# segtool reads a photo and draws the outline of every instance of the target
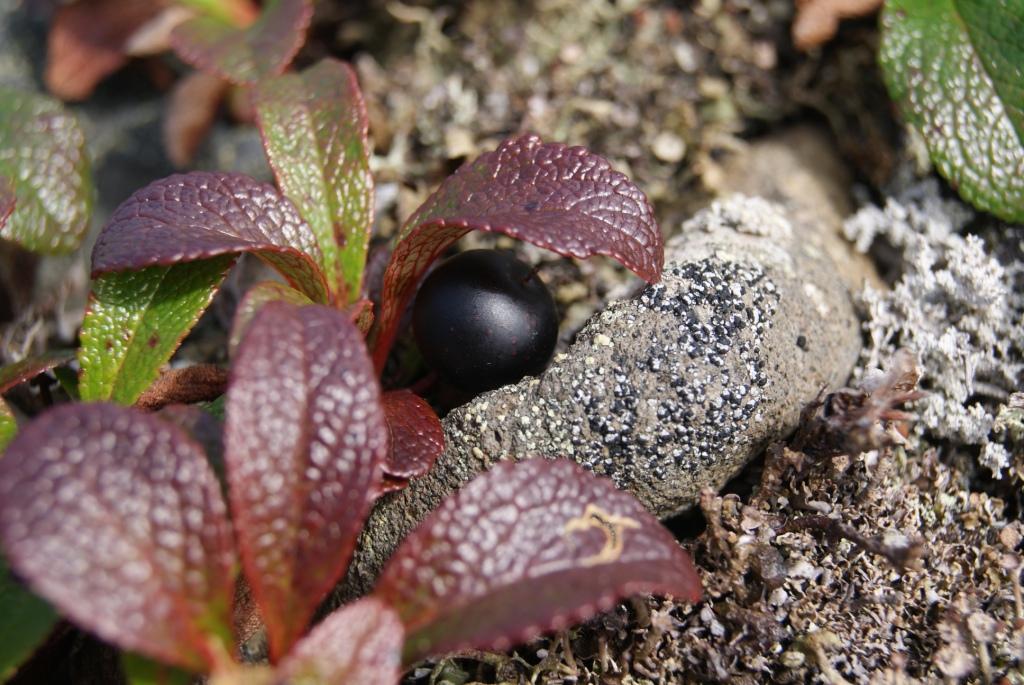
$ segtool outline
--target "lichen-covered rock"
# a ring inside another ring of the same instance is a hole
[[[634,493],[655,514],[666,517],[693,505],[702,487],[721,487],[770,441],[793,429],[801,409],[824,389],[843,383],[860,351],[858,325],[847,290],[821,245],[823,224],[793,221],[780,206],[755,197],[735,196],[696,215],[668,245],[663,280],[630,300],[613,303],[582,330],[574,344],[541,375],[478,397],[444,418],[447,448],[430,473],[401,492],[382,501],[371,517],[349,576],[355,588],[366,590],[383,562],[412,526],[451,492],[498,460],[540,455],[569,457]]]

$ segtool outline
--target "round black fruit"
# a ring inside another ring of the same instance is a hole
[[[414,334],[424,358],[444,379],[463,390],[480,392],[518,381],[525,376],[538,374],[546,367],[556,344],[558,329],[558,315],[551,294],[529,266],[509,252],[490,250],[471,250],[452,257],[436,268],[424,281],[416,298],[413,313]]]

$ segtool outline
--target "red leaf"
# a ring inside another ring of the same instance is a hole
[[[688,555],[672,536],[632,495],[617,489],[609,480],[592,475],[571,461],[538,459],[516,463],[502,462],[448,499],[403,542],[383,572],[375,593],[396,608],[408,632],[405,653],[407,663],[428,655],[473,647],[501,649],[532,638],[542,631],[561,628],[607,609],[624,596],[644,592],[662,593],[695,602],[700,598],[700,580]]]
[[[302,639],[282,662],[277,672],[282,681],[290,683],[361,683],[379,685],[397,684],[401,671],[401,652],[404,634],[402,624],[394,610],[373,597],[367,597],[334,612]]]
[[[26,358],[18,362],[10,364],[0,368],[0,393],[3,393],[15,386],[31,379],[43,372],[71,361],[75,356],[75,350],[55,350]]]
[[[26,427],[12,442],[0,463],[0,539],[12,567],[40,594],[74,622],[117,645],[190,670],[209,670],[230,643],[230,603],[233,593],[235,562],[230,525],[219,487],[199,447],[177,427],[138,411],[107,404],[70,404],[53,409]]]
[[[418,477],[427,473],[444,448],[444,433],[437,415],[426,401],[409,390],[398,390],[384,393],[382,403],[389,434],[389,451],[383,466],[384,473],[393,478],[406,479]]]
[[[658,281],[663,263],[663,239],[645,195],[623,174],[613,171],[605,159],[580,147],[570,147],[557,143],[544,143],[536,136],[528,135],[504,141],[497,150],[459,168],[413,215],[404,226],[385,274],[380,326],[374,354],[378,370],[382,367],[395,336],[400,316],[428,266],[452,244],[471,230],[500,232],[568,256],[583,258],[598,254],[609,255],[650,282]]]
[[[211,16],[196,17],[175,28],[171,37],[172,44],[181,59],[204,71],[212,71],[237,84],[251,84],[263,77],[283,72],[303,43],[312,15],[312,2],[308,0],[269,0],[258,19],[249,27],[241,29],[222,19]]]
[[[13,213],[16,202],[16,197],[14,188],[10,179],[0,174],[0,229],[2,229],[6,223],[9,216]]]
[[[48,38],[48,50],[45,80],[48,89],[59,98],[66,100],[82,100],[89,96],[95,87],[102,79],[122,66],[127,60],[125,44],[137,30],[159,14],[166,4],[161,0],[80,0],[59,8],[55,14]]]
[[[196,71],[180,79],[175,85],[164,117],[162,130],[164,144],[168,157],[176,167],[183,167],[189,164],[214,122],[221,101],[229,85],[217,75]]]
[[[375,492],[375,499],[380,497],[385,494],[402,490],[409,486],[409,482],[407,479],[390,477],[386,473],[384,477],[378,485]]]
[[[206,455],[208,462],[212,464],[218,474],[223,472],[223,425],[219,420],[208,412],[196,405],[172,404],[158,410],[156,415],[165,421],[175,424],[185,430],[188,435],[202,447]]]
[[[360,334],[342,311],[316,305],[301,307],[283,302],[271,302],[261,307],[237,351],[228,392],[225,449],[230,493],[244,569],[267,626],[272,658],[283,656],[304,631],[316,607],[344,571],[369,508],[387,446],[387,430],[380,404],[380,390]]]
[[[269,302],[276,301],[282,301],[301,306],[313,303],[307,296],[283,283],[272,281],[264,281],[255,284],[247,291],[236,309],[228,342],[229,355],[233,358],[239,345],[254,317],[263,306]]]
[[[294,206],[273,187],[241,174],[223,174],[197,171],[186,174],[176,174],[154,182],[136,192],[117,209],[99,236],[92,254],[93,276],[112,271],[136,270],[153,265],[166,265],[203,259],[223,254],[252,252],[279,270],[291,284],[316,301],[327,301],[327,285],[319,269],[320,253],[309,227],[298,214]]]

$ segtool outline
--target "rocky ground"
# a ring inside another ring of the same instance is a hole
[[[871,21],[852,22],[813,56],[796,53],[789,42],[791,1],[699,0],[692,3],[594,0],[372,2],[321,2],[303,62],[333,53],[354,61],[370,106],[380,234],[387,237],[448,171],[509,134],[524,129],[606,154],[650,195],[670,244],[664,284],[644,290],[608,261],[570,262],[520,247],[554,289],[564,319],[559,355],[544,376],[475,399],[444,419],[450,445],[435,472],[377,510],[345,594],[365,586],[396,539],[440,497],[496,458],[554,452],[582,460],[638,493],[693,552],[705,584],[705,600],[696,606],[639,598],[590,623],[503,654],[470,653],[426,664],[409,674],[409,683],[948,682],[1024,682],[1024,601],[1020,587],[1024,461],[1024,398],[1021,391],[1024,299],[1024,230],[975,214],[933,178],[916,145],[893,120],[874,65],[875,32]],[[89,133],[101,198],[98,222],[132,190],[173,169],[156,142],[167,96],[136,63],[77,108]],[[88,287],[83,259],[41,262],[31,289],[19,275],[26,258],[4,247],[4,285],[12,310],[0,333],[4,362],[42,345],[72,342]],[[41,15],[17,0],[0,0],[0,80],[38,86],[43,52]],[[201,151],[195,165],[267,174],[254,130],[224,119]],[[219,360],[233,296],[230,288],[181,351],[181,359]]]

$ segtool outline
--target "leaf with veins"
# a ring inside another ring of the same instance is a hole
[[[499,232],[570,257],[583,258],[598,254],[610,256],[646,280],[656,282],[660,277],[664,254],[663,239],[646,196],[624,175],[612,170],[609,161],[583,148],[543,142],[536,136],[528,135],[504,141],[497,149],[463,166],[443,183],[405,223],[385,273],[380,318],[373,356],[378,369],[382,369],[404,310],[426,270],[447,248],[471,230]]]
[[[382,402],[389,433],[389,445],[388,456],[384,464],[384,472],[392,478],[407,479],[422,476],[428,471],[444,448],[444,433],[438,417],[427,402],[412,392],[404,389],[383,393]]]
[[[228,342],[228,355],[233,358],[238,347],[253,319],[262,307],[271,301],[284,301],[298,306],[313,304],[311,300],[301,292],[285,284],[274,281],[264,281],[255,284],[246,292],[236,309]]]
[[[380,403],[380,389],[360,333],[342,311],[318,305],[298,306],[277,300],[261,307],[236,351],[228,391],[225,451],[231,503],[244,570],[267,627],[272,660],[281,658],[304,632],[317,606],[346,568],[381,475],[381,466],[387,447],[387,429]]]
[[[633,496],[616,488],[610,480],[595,476],[568,460],[537,459],[514,463],[503,461],[443,502],[399,547],[384,570],[374,594],[396,608],[407,631],[405,662],[466,648],[499,649],[531,639],[543,631],[562,628],[610,608],[618,600],[636,593],[659,593],[696,603],[700,598],[700,581],[690,558],[673,537]]]
[[[205,671],[216,667],[231,642],[230,611],[236,568],[232,534],[220,488],[200,448],[180,428],[139,411],[108,404],[66,404],[51,410],[21,430],[0,461],[0,539],[11,566],[35,592],[55,605],[63,615],[108,642],[193,671]]]
[[[268,158],[280,188],[295,204],[315,234],[324,259],[322,266],[331,288],[347,295],[349,303],[359,298],[373,215],[373,181],[369,166],[368,121],[365,104],[353,71],[348,65],[335,60],[325,59],[301,73],[291,73],[262,81],[255,90],[256,113]]]
[[[400,675],[401,652],[404,633],[401,622],[394,610],[379,600],[371,596],[337,610],[330,615],[297,644],[280,665],[278,673],[289,685],[320,685],[324,683],[342,683],[387,685],[397,683]]]
[[[273,266],[294,286],[315,301],[325,302],[329,299],[327,285],[319,266],[321,254],[308,225],[302,220],[294,206],[272,186],[244,175],[197,171],[186,174],[176,174],[154,182],[136,192],[116,210],[97,240],[92,253],[92,275],[208,259],[219,255],[251,252]]]
[[[207,14],[192,19],[176,27],[171,35],[171,43],[180,58],[201,70],[216,73],[235,84],[251,84],[269,76],[280,73],[285,69],[301,46],[312,17],[313,9],[311,0],[267,0],[260,15],[249,27],[240,28],[223,18]]]
[[[25,358],[19,361],[0,368],[0,394],[19,384],[30,380],[36,376],[55,367],[71,361],[75,356],[74,350],[53,350]]]

